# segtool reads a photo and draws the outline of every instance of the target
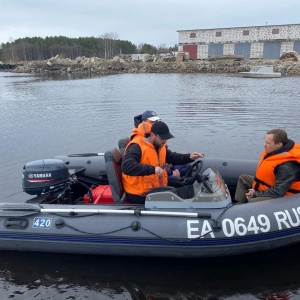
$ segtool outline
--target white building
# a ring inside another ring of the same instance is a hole
[[[285,25],[276,25],[256,26],[244,27],[224,28],[206,29],[184,30],[178,30],[179,37],[178,40],[178,51],[189,52],[189,56],[191,60],[203,59],[207,59],[211,56],[234,55],[243,55],[247,60],[252,59],[278,59],[282,53],[292,51],[300,52],[300,24],[289,24]]]

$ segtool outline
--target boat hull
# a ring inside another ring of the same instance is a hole
[[[149,211],[139,206],[108,206],[92,205],[83,205],[71,207],[67,205],[42,205],[42,211],[39,212],[40,206],[31,205],[27,210],[23,207],[19,211],[2,209],[2,216],[0,220],[0,250],[30,251],[102,255],[140,256],[179,257],[209,257],[235,255],[264,251],[291,245],[300,242],[300,196],[291,196],[284,199],[277,199],[243,205],[230,205],[226,208],[189,210],[185,212],[180,211],[183,215],[176,215],[179,210],[152,211],[149,216]],[[48,209],[58,210],[55,212],[47,212]],[[37,208],[36,212],[33,207]]]
[[[241,72],[239,73],[242,77],[247,78],[280,78],[281,76],[281,74],[279,73],[264,73],[248,72]]]

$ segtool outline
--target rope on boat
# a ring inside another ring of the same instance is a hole
[[[85,234],[97,236],[101,236],[110,234],[122,231],[128,229],[136,230],[132,227],[134,226],[138,226],[136,224],[132,224],[128,226],[111,231],[100,233],[96,233],[84,231],[73,226],[67,224],[64,220],[60,220],[61,222],[58,226],[65,226],[77,232],[79,232]],[[233,207],[236,204],[230,203],[225,208],[219,216],[215,219],[210,219],[213,221],[214,225],[212,230],[202,235],[197,238],[198,239],[202,238],[211,233],[221,229],[221,219],[227,210]],[[147,232],[157,238],[170,242],[191,242],[195,240],[196,239],[171,239],[163,237],[139,225],[138,229]]]
[[[216,231],[220,229],[221,229],[222,226],[220,220],[223,216],[226,211],[235,205],[236,204],[230,203],[225,207],[225,208],[221,214],[216,218],[218,219],[211,219],[214,223],[214,227],[212,231],[210,232]]]
[[[128,226],[115,230],[102,233],[95,233],[84,231],[73,226],[67,224],[66,222],[62,221],[63,222],[62,226],[65,226],[77,232],[83,233],[86,234],[100,236],[114,233],[127,229],[132,227],[130,226],[132,225]]]

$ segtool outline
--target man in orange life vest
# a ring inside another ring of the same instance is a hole
[[[189,154],[182,154],[170,151],[166,146],[166,141],[169,139],[174,137],[169,131],[168,126],[163,122],[157,122],[152,125],[149,137],[145,138],[146,137],[137,136],[127,145],[122,165],[122,176],[123,184],[126,194],[126,200],[132,203],[145,203],[146,194],[151,188],[162,186],[167,186],[168,178],[166,169],[162,167],[166,164],[187,164],[199,158],[204,157],[203,154],[196,152]]]
[[[131,140],[137,136],[148,137],[149,137],[152,125],[156,122],[160,121],[162,119],[161,118],[157,116],[156,112],[149,110],[148,110],[141,114],[134,117],[134,123],[135,127],[132,130],[132,134],[130,138],[130,140]],[[169,178],[168,185],[175,187],[179,187],[184,185],[181,182],[181,181],[186,172],[186,166],[182,165],[175,165],[171,167],[166,169]]]
[[[275,198],[292,195],[300,192],[300,145],[289,139],[286,132],[281,129],[274,129],[267,132],[265,139],[264,148],[256,172],[255,177],[253,176],[244,174],[239,177],[235,196],[235,200],[240,203],[255,202]]]

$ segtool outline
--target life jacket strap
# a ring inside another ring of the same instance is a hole
[[[255,187],[254,185],[254,190],[259,190],[259,186],[262,185],[263,185],[269,188],[272,186],[268,184],[261,180],[256,177],[254,177]]]

